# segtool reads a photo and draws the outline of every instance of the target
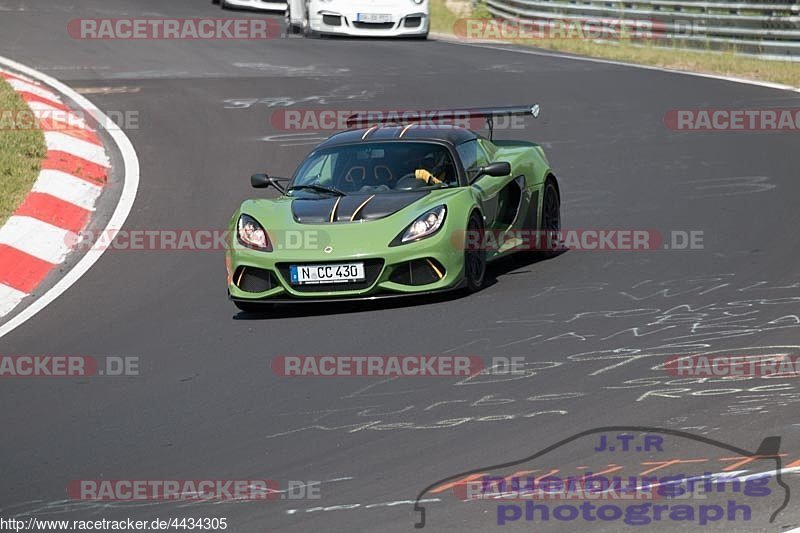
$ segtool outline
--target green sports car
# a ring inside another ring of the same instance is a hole
[[[428,124],[413,121],[406,123],[389,122],[336,133],[320,144],[306,157],[290,181],[258,173],[250,179],[254,188],[274,187],[280,191],[279,198],[246,200],[232,217],[229,228],[232,242],[226,253],[228,292],[234,304],[243,311],[259,311],[264,303],[377,298],[459,289],[475,291],[483,287],[487,261],[521,250],[542,252],[542,245],[530,246],[530,235],[560,231],[560,188],[541,147],[531,141],[489,140],[470,129],[452,124]],[[495,117],[517,115],[538,116],[538,105],[466,110],[472,118],[483,117],[491,127]]]

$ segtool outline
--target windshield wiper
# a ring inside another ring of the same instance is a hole
[[[298,190],[313,190],[313,191],[331,194],[334,194],[338,196],[344,196],[345,193],[334,188],[330,188],[319,185],[310,184],[312,185],[295,185],[288,188],[287,191]]]

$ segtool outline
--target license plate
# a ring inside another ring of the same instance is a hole
[[[345,283],[356,282],[365,280],[364,264],[361,262],[356,263],[337,264],[319,265],[290,265],[290,278],[291,284],[297,285],[310,284],[335,283]]]
[[[393,22],[392,14],[385,14],[363,13],[357,13],[357,21],[361,22],[372,23],[389,23]]]

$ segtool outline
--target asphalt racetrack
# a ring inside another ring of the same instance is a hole
[[[625,531],[702,527],[712,531],[785,531],[800,526],[800,485],[792,468],[800,466],[799,378],[679,379],[660,367],[673,354],[800,354],[800,209],[799,156],[797,132],[675,132],[663,122],[669,110],[791,108],[800,104],[798,93],[721,80],[531,53],[509,46],[469,45],[440,41],[279,38],[265,41],[85,41],[68,36],[67,22],[80,17],[221,17],[219,7],[200,0],[58,0],[51,2],[0,0],[0,54],[61,80],[107,112],[134,111],[139,122],[126,130],[141,164],[141,183],[126,229],[223,229],[242,200],[264,193],[250,189],[249,175],[260,170],[285,177],[326,133],[288,132],[274,128],[273,113],[294,109],[414,109],[541,103],[542,116],[521,130],[496,134],[541,142],[562,185],[564,227],[582,229],[642,229],[660,232],[668,245],[674,231],[702,234],[702,245],[690,249],[570,251],[548,260],[508,259],[489,266],[490,285],[479,293],[404,301],[284,306],[265,316],[239,313],[226,297],[223,251],[108,251],[86,275],[53,303],[0,340],[0,354],[72,354],[139,358],[139,376],[72,379],[5,379],[0,382],[0,516],[79,520],[226,517],[229,531],[410,531],[421,518],[414,501],[421,497],[428,531]],[[525,502],[461,501],[453,490],[424,489],[465,472],[568,474],[609,471],[632,476],[657,466],[657,475],[771,471],[768,496],[708,495],[751,506],[751,521],[718,517],[701,526],[666,516],[643,526],[624,525],[619,518],[526,518]],[[457,378],[284,378],[273,373],[270,362],[281,355],[354,355],[457,354],[525,359],[521,372]],[[66,492],[70,481],[83,480],[275,480],[284,490],[290,480],[310,486],[268,501],[80,501]],[[574,434],[607,426],[642,426],[688,432],[691,436],[665,435],[661,449],[609,452],[593,433],[565,443],[531,461],[523,460]],[[743,458],[769,436],[780,436],[781,483],[777,483],[775,458]],[[230,11],[224,16],[262,18],[261,13]],[[102,198],[112,208],[118,187]]]

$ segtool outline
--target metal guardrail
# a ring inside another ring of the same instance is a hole
[[[489,0],[483,0],[493,16],[524,24],[539,22],[577,20],[590,24],[607,25],[611,20],[617,21],[624,27],[642,27],[643,22],[657,30],[657,44],[666,44],[683,48],[728,49],[772,59],[800,61],[800,0],[711,0]],[[634,42],[643,38],[632,37]]]

